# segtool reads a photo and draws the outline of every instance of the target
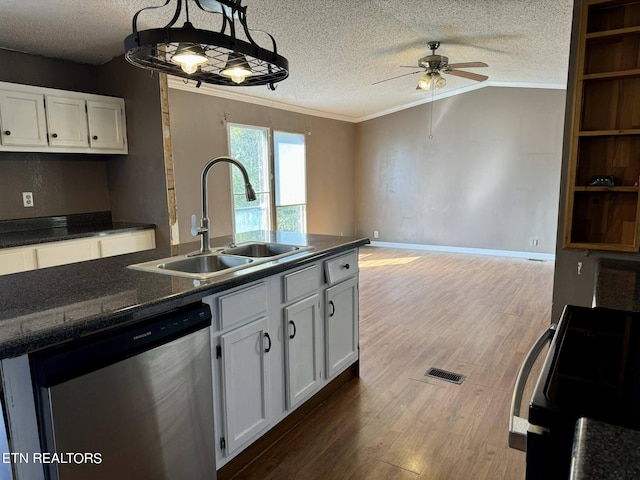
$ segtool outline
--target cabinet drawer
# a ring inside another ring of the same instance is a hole
[[[122,234],[114,234],[105,236],[100,238],[101,257],[106,257],[129,253],[151,249],[155,248],[155,231],[151,229],[138,232],[134,232]]]
[[[0,275],[3,275],[35,269],[35,265],[34,248],[22,247],[16,247],[18,248],[4,249],[0,250]]]
[[[283,276],[284,286],[284,302],[287,303],[314,293],[318,290],[319,286],[318,275],[318,265],[312,265],[297,271],[287,274]]]
[[[265,283],[261,283],[229,294],[221,296],[218,301],[219,303],[220,328],[224,329],[232,325],[238,324],[247,320],[253,319],[266,315],[267,309],[267,289]]]
[[[358,258],[357,249],[348,253],[327,261],[325,263],[325,274],[327,283],[331,285],[339,282],[358,273],[359,270],[358,265]]]
[[[100,258],[98,243],[97,239],[88,239],[86,240],[73,240],[54,242],[48,245],[36,248],[37,267],[40,268],[55,266]]]

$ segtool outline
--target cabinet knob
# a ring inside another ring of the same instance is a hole
[[[52,136],[52,138],[57,138],[58,136],[58,134],[57,133],[53,133]]]
[[[347,270],[350,269],[350,264],[347,263],[347,264],[342,265],[342,268]]]
[[[8,130],[7,130],[3,133],[7,136],[11,135],[11,132]]]
[[[93,140],[97,140],[98,138],[97,134],[96,136],[95,134],[92,138]]]

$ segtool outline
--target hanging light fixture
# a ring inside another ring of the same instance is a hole
[[[268,47],[259,46],[254,39],[247,25],[246,8],[241,5],[242,0],[176,0],[165,0],[165,5],[145,7],[134,15],[132,23],[133,33],[125,39],[125,57],[130,63],[139,67],[193,80],[197,82],[230,86],[241,86],[267,85],[271,90],[275,90],[275,84],[287,78],[289,73],[288,60],[277,53],[276,41],[269,33],[261,32],[269,37]],[[166,26],[138,31],[138,18],[143,11],[166,7],[175,1],[176,5],[173,17]],[[195,28],[190,21],[189,8],[190,2],[211,18],[219,18],[221,22],[220,31],[214,31]],[[186,20],[182,27],[173,27],[183,15]],[[242,38],[236,37],[236,30],[244,33]]]
[[[434,89],[440,89],[446,85],[446,79],[437,71],[432,71],[426,73],[418,82],[418,88],[428,91]]]

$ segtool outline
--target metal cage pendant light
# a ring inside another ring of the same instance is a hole
[[[276,90],[274,84],[287,78],[289,73],[288,60],[277,53],[276,41],[271,34],[259,31],[269,37],[270,49],[262,47],[255,42],[251,34],[252,30],[247,27],[246,8],[241,5],[242,0],[209,0],[205,3],[220,3],[220,11],[209,9],[203,6],[204,0],[176,0],[175,14],[168,24],[163,27],[139,31],[137,26],[139,14],[147,10],[164,8],[175,0],[166,0],[165,5],[145,7],[134,15],[132,23],[133,33],[124,40],[125,56],[128,62],[139,67],[197,81],[197,87],[202,83],[231,86],[243,86],[266,85],[272,90]],[[195,28],[189,19],[189,2],[193,2],[198,9],[212,17],[220,15],[221,21],[220,32]],[[236,24],[240,26],[245,38],[239,39],[236,35]],[[185,22],[182,27],[173,27],[183,15],[183,6]]]

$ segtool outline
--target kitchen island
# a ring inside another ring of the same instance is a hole
[[[274,232],[254,232],[212,239],[212,247],[224,247],[231,243],[262,242],[311,247],[284,257],[203,279],[198,279],[133,270],[127,266],[198,250],[195,242],[170,249],[158,249],[0,277],[0,348],[6,397],[9,366],[22,362],[24,368],[30,355],[57,345],[64,345],[136,323],[151,316],[203,301],[211,306],[214,320],[211,327],[214,356],[214,399],[217,442],[216,455],[218,463],[231,463],[234,470],[242,467],[242,452],[271,430],[277,430],[298,407],[308,403],[348,371],[357,371],[357,248],[368,243],[367,238]],[[247,412],[229,409],[229,395],[248,393],[228,391],[246,384],[231,381],[232,362],[225,357],[239,331],[257,325],[258,320],[263,321],[260,332],[270,332],[268,351],[274,350],[267,362],[270,366],[262,380],[273,387],[258,392],[264,401],[264,418],[259,428],[247,435],[231,437],[234,419],[246,418]],[[354,352],[349,352],[341,332],[334,332],[330,322],[341,317],[339,307],[344,303],[355,320]],[[309,363],[317,367],[309,369],[315,379],[312,386],[295,383],[302,373],[295,366]],[[10,426],[19,409],[21,418],[25,419],[24,404],[15,405],[16,397],[6,398]],[[313,338],[315,343],[308,348],[294,344],[297,339]],[[331,279],[333,265],[339,265],[344,275]],[[254,300],[263,297],[266,303],[253,311],[243,306],[260,304]],[[13,447],[25,439],[24,431],[13,438]],[[334,339],[339,353],[332,354]],[[31,437],[31,449],[38,447]]]

